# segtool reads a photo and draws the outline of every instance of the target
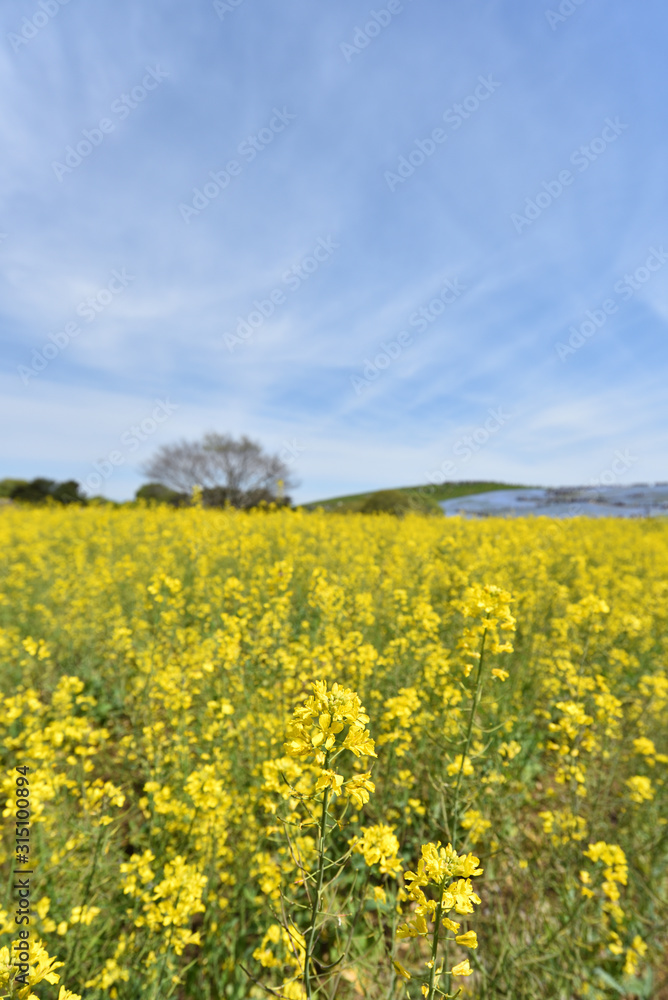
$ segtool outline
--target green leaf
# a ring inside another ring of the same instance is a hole
[[[613,977],[604,970],[599,967],[595,967],[594,972],[596,974],[608,985],[617,990],[620,994],[625,995],[626,991]]]

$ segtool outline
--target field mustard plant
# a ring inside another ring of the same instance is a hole
[[[327,681],[316,681],[311,684],[313,694],[294,710],[292,719],[288,725],[283,750],[287,756],[312,766],[314,781],[310,791],[289,789],[307,805],[307,817],[299,823],[299,829],[317,823],[315,871],[304,867],[302,854],[289,829],[297,825],[293,815],[283,824],[292,857],[296,859],[299,872],[298,884],[304,887],[310,917],[302,935],[294,918],[288,914],[280,928],[280,941],[289,943],[294,952],[296,975],[282,983],[280,989],[285,997],[299,995],[299,983],[307,1000],[314,996],[320,979],[336,966],[336,962],[324,963],[315,956],[315,947],[324,925],[320,923],[326,874],[328,885],[332,885],[343,869],[346,857],[328,857],[328,839],[333,827],[341,827],[345,811],[336,819],[330,815],[330,806],[339,796],[356,810],[363,808],[375,788],[368,771],[346,777],[332,768],[338,758],[347,751],[357,758],[377,756],[367,727],[369,719],[356,692],[335,683],[329,689]],[[253,954],[266,966],[266,948],[262,947]],[[289,787],[288,777],[282,773],[283,779]]]
[[[467,958],[448,969],[444,969],[444,959],[439,960],[440,930],[451,933],[449,940],[462,947],[473,949],[478,947],[476,931],[470,930],[459,934],[461,923],[448,916],[453,911],[459,915],[473,914],[473,905],[482,902],[472,886],[471,877],[482,875],[478,857],[471,855],[459,856],[449,843],[444,849],[439,842],[423,845],[416,872],[404,871],[404,880],[409,886],[406,897],[414,904],[409,918],[396,932],[399,939],[424,937],[431,938],[430,955],[426,964],[429,973],[422,978],[421,993],[429,1000],[433,1000],[434,996],[450,997],[455,995],[440,989],[440,981],[443,976],[447,991],[452,977],[469,976],[472,971]],[[403,978],[412,979],[411,974],[399,964],[398,971]],[[426,896],[425,889],[429,889],[430,895]],[[444,958],[447,964],[447,949]]]
[[[0,948],[0,984],[1,996],[18,1000],[40,1000],[39,995],[33,992],[33,987],[43,982],[54,984],[59,981],[61,975],[54,970],[63,967],[64,963],[49,956],[44,945],[38,938],[29,942],[29,968],[27,973],[28,985],[16,984],[16,976],[19,971],[15,958],[7,947]],[[81,1000],[81,998],[61,985],[58,996],[58,1000]]]

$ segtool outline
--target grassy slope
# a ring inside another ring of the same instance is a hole
[[[527,488],[519,485],[484,481],[465,481],[446,483],[439,485],[410,486],[397,488],[398,492],[437,502],[463,496],[503,489],[516,489]],[[320,507],[326,510],[338,510],[353,509],[359,505],[376,491],[368,492],[331,498],[302,505],[306,509],[314,509]]]

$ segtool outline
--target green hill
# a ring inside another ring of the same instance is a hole
[[[439,485],[427,484],[420,486],[399,487],[391,490],[373,491],[324,499],[301,505],[308,510],[314,510],[320,507],[327,511],[350,512],[359,511],[363,508],[373,509],[374,497],[378,499],[378,509],[382,508],[383,497],[402,495],[405,499],[407,509],[421,507],[426,510],[437,507],[439,502],[459,497],[503,489],[515,489],[528,488],[519,485],[487,481],[463,481],[461,482],[450,482]]]

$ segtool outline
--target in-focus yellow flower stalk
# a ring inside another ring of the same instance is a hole
[[[375,788],[369,772],[355,773],[347,779],[330,766],[346,750],[356,758],[376,755],[373,741],[367,728],[369,718],[355,692],[336,683],[329,688],[326,681],[312,682],[313,694],[295,708],[286,732],[287,738],[283,745],[287,760],[295,758],[314,771],[316,779],[310,794],[307,787],[300,791],[290,783],[279,762],[274,761],[263,768],[267,786],[280,792],[277,776],[281,774],[290,794],[282,794],[290,815],[286,822],[275,809],[288,842],[290,856],[296,864],[299,873],[293,884],[305,888],[307,902],[299,904],[299,909],[311,911],[309,923],[301,932],[296,925],[296,915],[286,912],[286,902],[282,900],[283,923],[270,928],[254,957],[269,969],[282,963],[268,947],[269,942],[288,944],[293,950],[296,963],[294,975],[281,984],[282,995],[312,997],[322,970],[322,963],[316,963],[315,946],[324,925],[319,923],[325,888],[332,885],[344,870],[346,857],[332,858],[327,854],[333,829],[342,825],[342,820],[330,821],[330,806],[339,795],[348,800],[357,811],[366,804]],[[400,866],[396,858],[398,844],[390,828],[371,828],[349,849],[381,862],[382,871],[396,871]],[[314,871],[307,868],[303,850],[290,828],[295,826],[294,814],[299,800],[304,804],[309,817],[298,825],[300,829],[307,823],[317,826],[316,867]],[[271,892],[280,896],[280,866],[267,857],[257,871],[267,883],[271,874]],[[381,889],[375,895],[376,901],[383,901],[385,892]],[[303,776],[293,771],[292,781]]]
[[[346,781],[328,766],[346,749],[357,757],[366,756],[376,757],[375,746],[366,727],[369,719],[356,693],[335,683],[328,689],[327,681],[317,681],[312,684],[313,694],[294,710],[293,718],[287,728],[287,740],[282,747],[288,756],[321,765],[315,788],[316,792],[326,789],[334,796],[342,794],[351,801],[355,809],[362,808],[375,788],[370,778],[370,772],[354,775]]]
[[[0,948],[0,996],[8,996],[15,997],[19,1000],[40,1000],[32,991],[33,987],[44,981],[54,985],[61,977],[55,970],[63,966],[63,962],[50,957],[43,943],[38,938],[28,942],[28,962],[23,964],[12,955],[7,947]]]
[[[404,871],[404,881],[409,885],[407,896],[411,903],[411,914],[405,922],[398,927],[396,935],[399,940],[431,936],[431,957],[427,965],[429,969],[428,981],[422,985],[423,995],[431,1000],[437,991],[445,996],[438,986],[444,969],[436,969],[441,927],[452,934],[445,939],[474,950],[478,946],[477,933],[471,930],[460,933],[460,922],[448,916],[453,911],[459,915],[473,914],[473,905],[482,902],[472,886],[471,878],[481,875],[484,871],[479,866],[479,859],[472,854],[458,855],[449,843],[445,848],[438,843],[430,843],[422,846],[421,855],[416,872]],[[467,958],[448,970],[448,976],[469,976],[472,972]]]
[[[512,652],[513,646],[508,636],[501,642],[500,632],[514,633],[516,625],[516,620],[510,611],[511,596],[509,592],[495,585],[472,584],[465,592],[462,599],[454,603],[465,618],[475,618],[474,624],[465,627],[458,645],[463,654],[475,662],[480,658],[481,650],[480,638],[486,636],[486,647],[489,653]],[[502,681],[508,676],[507,671],[497,668],[493,675]],[[467,664],[466,673],[470,672],[472,665]]]
[[[329,691],[325,680],[312,683],[313,693],[304,704],[295,709],[293,719],[287,730],[288,739],[283,746],[287,755],[305,759],[312,757],[318,765],[324,762],[326,753],[331,760],[344,749],[349,749],[357,756],[376,756],[373,742],[365,726],[369,721],[357,694],[335,683]]]

